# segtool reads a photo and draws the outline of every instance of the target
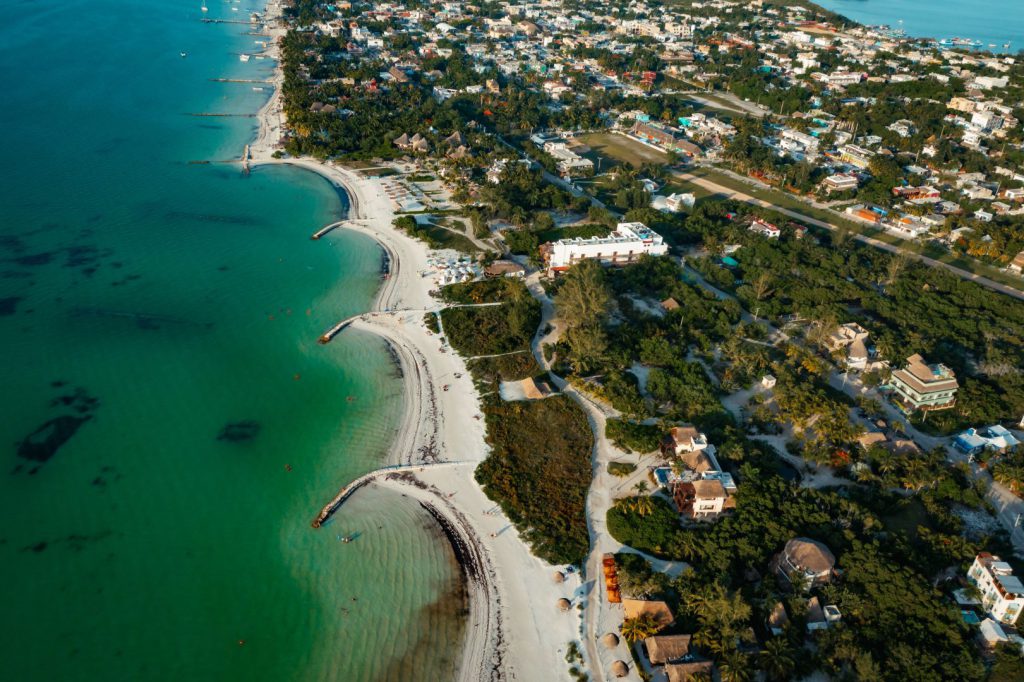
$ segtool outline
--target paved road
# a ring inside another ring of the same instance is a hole
[[[918,260],[930,266],[944,269],[966,280],[973,281],[983,286],[1024,301],[1024,291],[1014,288],[943,262],[905,250],[899,247],[874,238],[859,234],[853,234],[854,239],[891,253],[902,254]],[[731,199],[773,210],[811,225],[834,231],[840,229],[835,225],[776,205],[768,201],[756,198],[742,192],[685,172],[676,172],[675,177]]]

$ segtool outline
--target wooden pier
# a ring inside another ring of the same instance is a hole
[[[217,78],[212,78],[208,80],[215,82],[232,83],[255,84],[269,84],[274,82],[270,80],[248,79],[239,79]]]

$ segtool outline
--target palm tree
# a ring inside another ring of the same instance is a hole
[[[747,656],[734,649],[725,654],[719,665],[720,675],[722,682],[748,682],[753,678],[754,672]]]
[[[645,481],[640,481],[634,485],[634,490],[640,495],[642,495],[648,491],[649,487],[648,483]]]
[[[796,664],[792,649],[784,638],[776,637],[767,642],[765,649],[761,654],[761,667],[772,680],[786,680],[790,678],[795,668]]]
[[[625,619],[620,628],[623,637],[631,644],[644,639],[655,634],[660,629],[653,617],[649,614],[644,614],[639,616]]]
[[[640,516],[646,516],[654,512],[654,505],[652,499],[648,496],[642,496],[635,499],[635,511]]]

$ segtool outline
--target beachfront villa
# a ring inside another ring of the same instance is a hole
[[[1024,584],[1013,572],[1012,567],[997,556],[983,552],[977,555],[968,573],[968,578],[979,590],[983,607],[992,618],[1004,624],[1014,624],[1024,608]]]
[[[667,254],[668,246],[661,236],[640,222],[624,222],[618,224],[616,230],[605,237],[599,237],[564,239],[542,245],[541,250],[549,276],[554,276],[585,260],[595,260],[604,266],[624,266],[634,263],[643,255],[660,256]]]
[[[958,386],[955,374],[951,369],[941,364],[928,364],[921,355],[915,354],[907,359],[906,367],[892,372],[891,384],[894,390],[894,396],[902,408],[907,412],[922,411],[932,411],[952,408],[955,404],[955,396]]]

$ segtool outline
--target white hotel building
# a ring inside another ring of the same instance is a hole
[[[667,254],[668,246],[660,236],[641,222],[618,223],[616,230],[605,237],[598,237],[565,239],[543,245],[542,249],[549,276],[569,269],[572,265],[588,259],[598,260],[603,266],[624,266],[635,262],[643,255],[661,256]]]
[[[1011,566],[997,556],[984,552],[977,555],[968,573],[969,580],[976,585],[981,594],[982,606],[993,618],[1004,624],[1014,624],[1024,608],[1024,585],[1019,578],[1013,575]]]

